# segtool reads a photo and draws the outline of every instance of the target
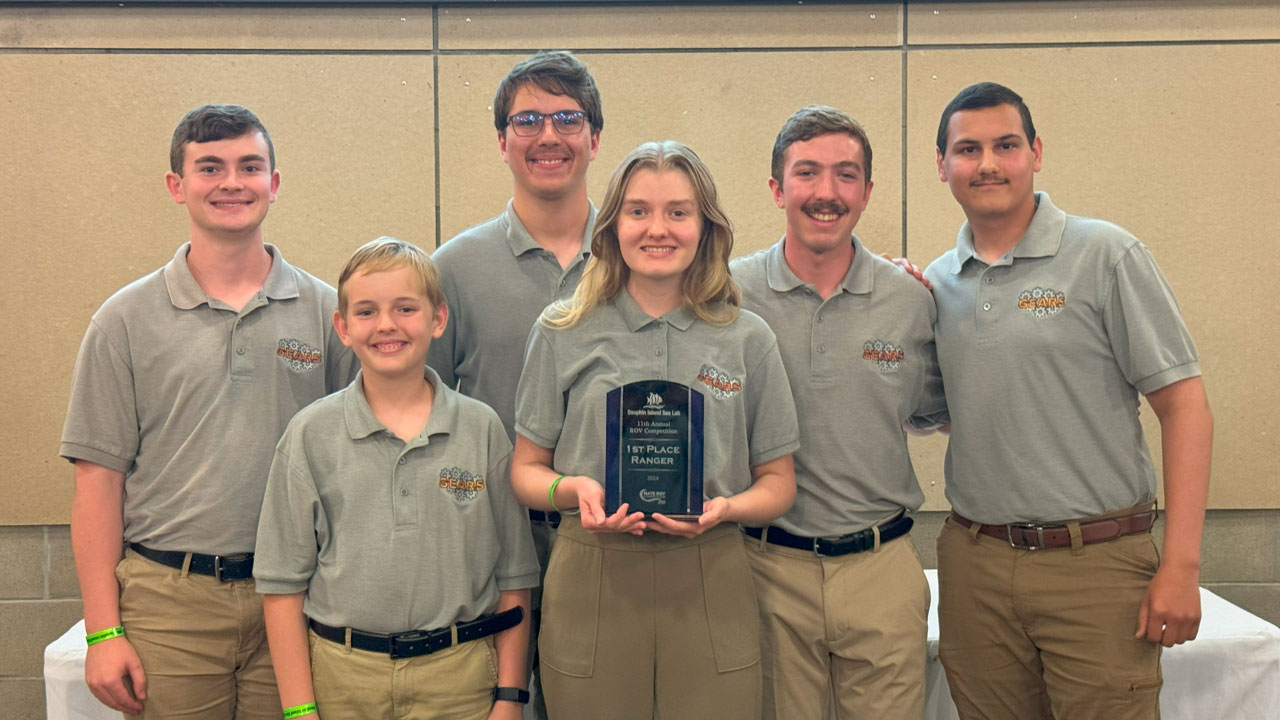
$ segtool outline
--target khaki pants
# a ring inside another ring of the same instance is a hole
[[[755,577],[761,612],[763,637],[764,717],[768,720],[820,720],[830,717],[830,700],[834,695],[835,719],[920,720],[923,714],[929,589],[916,550],[907,536],[882,545],[878,550],[835,557],[816,557],[813,552],[776,546],[755,538],[744,538]]]
[[[141,718],[279,720],[280,705],[266,639],[261,597],[256,593],[252,579],[222,583],[212,577],[186,573],[146,559],[129,549],[115,570],[121,588],[120,611],[123,626],[142,663],[147,679],[147,698]]]
[[[318,713],[326,720],[485,720],[493,706],[493,689],[498,681],[496,652],[493,636],[463,643],[432,654],[409,658],[393,659],[388,655],[351,648],[319,637],[309,631],[313,683]]]
[[[540,645],[543,683],[552,720],[707,720],[753,720],[760,717],[761,688],[758,613],[751,575],[737,525],[722,525],[693,540],[648,533],[643,536],[586,533],[575,516],[565,517],[547,571]]]
[[[961,719],[1008,720],[1060,719],[1079,720],[1150,720],[1159,718],[1160,645],[1135,638],[1140,603],[1160,561],[1150,532],[1072,549],[1022,550],[994,538],[976,534],[977,525],[967,530],[948,518],[938,538],[940,654]]]

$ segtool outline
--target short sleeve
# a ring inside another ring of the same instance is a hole
[[[127,334],[122,331],[114,342],[108,329],[101,325],[96,315],[91,321],[80,346],[73,372],[69,403],[60,446],[60,455],[71,461],[85,460],[125,474],[131,470],[140,442],[134,379],[126,342]]]
[[[748,375],[747,394],[747,426],[750,452],[750,464],[754,467],[799,450],[799,430],[795,405],[788,378],[775,340],[770,332],[771,340],[766,351],[754,370]]]
[[[543,448],[554,448],[558,443],[565,419],[565,400],[564,393],[559,384],[553,337],[554,331],[537,322],[533,327],[528,341],[523,369],[516,392],[516,432]]]
[[[1196,349],[1184,323],[1173,291],[1147,248],[1140,243],[1134,243],[1114,267],[1109,291],[1102,301],[1103,322],[1117,363],[1128,382],[1144,395],[1183,379],[1200,375],[1200,371]]]
[[[527,510],[516,501],[510,483],[510,472],[512,449],[505,432],[495,417],[489,435],[489,457],[494,460],[488,469],[489,497],[500,548],[495,569],[495,577],[500,591],[537,587],[539,581],[539,566],[533,544]]]
[[[327,536],[326,516],[321,507],[313,476],[306,462],[306,455],[296,423],[291,423],[277,447],[268,476],[255,544],[254,573],[256,589],[261,594],[291,594],[305,591],[316,568],[319,544],[318,537]]]

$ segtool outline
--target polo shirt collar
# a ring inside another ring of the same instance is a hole
[[[1051,257],[1057,254],[1066,223],[1066,213],[1055,206],[1046,192],[1038,191],[1034,193],[1037,206],[1035,214],[1023,237],[1013,249],[1012,256],[1018,258]],[[951,269],[952,274],[958,274],[969,260],[976,257],[972,233],[967,220],[961,227],[957,236],[957,264]]]
[[[194,278],[189,268],[187,258],[190,248],[190,242],[186,242],[179,247],[174,257],[163,269],[163,276],[171,302],[178,309],[191,310],[209,302],[210,298]],[[262,286],[261,293],[271,299],[286,299],[298,297],[299,291],[297,277],[278,249],[270,244],[264,244],[266,251],[272,256],[272,263],[268,274]]]
[[[872,292],[874,281],[873,261],[856,235],[852,235],[851,240],[855,253],[852,263],[840,285],[841,289],[852,294],[866,294]],[[784,246],[786,241],[785,237],[769,249],[766,258],[766,280],[772,290],[785,293],[807,285],[804,281],[797,277],[785,259]]]
[[[504,215],[507,227],[506,238],[513,255],[517,257],[533,250],[543,250],[542,246],[535,241],[520,220],[514,209],[514,198],[508,200]],[[589,212],[584,232],[580,254],[583,260],[589,257],[593,232],[598,209],[589,201]]]
[[[625,287],[612,302],[621,316],[629,331],[636,332],[653,322],[664,321],[681,331],[686,331],[697,317],[687,305],[682,305],[666,313],[660,318],[654,318],[643,311],[635,302]]]
[[[344,412],[348,434],[353,441],[388,431],[386,427],[376,418],[363,391],[362,369],[346,391],[344,399]],[[442,386],[439,375],[428,366],[424,368],[424,377],[435,390],[430,416],[426,427],[408,445],[424,444],[429,437],[436,434],[449,434],[457,424],[457,398]]]

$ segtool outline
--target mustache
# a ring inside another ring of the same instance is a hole
[[[802,210],[807,213],[832,214],[838,214],[842,215],[848,213],[848,207],[843,203],[835,201],[815,201],[803,205]]]

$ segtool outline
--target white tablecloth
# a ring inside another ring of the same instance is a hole
[[[1280,719],[1280,629],[1202,588],[1200,592],[1204,618],[1196,641],[1164,650],[1162,664],[1164,683],[1160,698],[1163,720],[1201,720]],[[102,706],[89,692],[83,678],[84,628],[82,620],[45,648],[44,667],[48,720],[119,720],[121,715]],[[937,653],[938,635],[936,570],[926,570],[934,603],[930,608],[928,647],[929,659],[926,670],[926,717],[930,720],[955,720],[957,716]]]

